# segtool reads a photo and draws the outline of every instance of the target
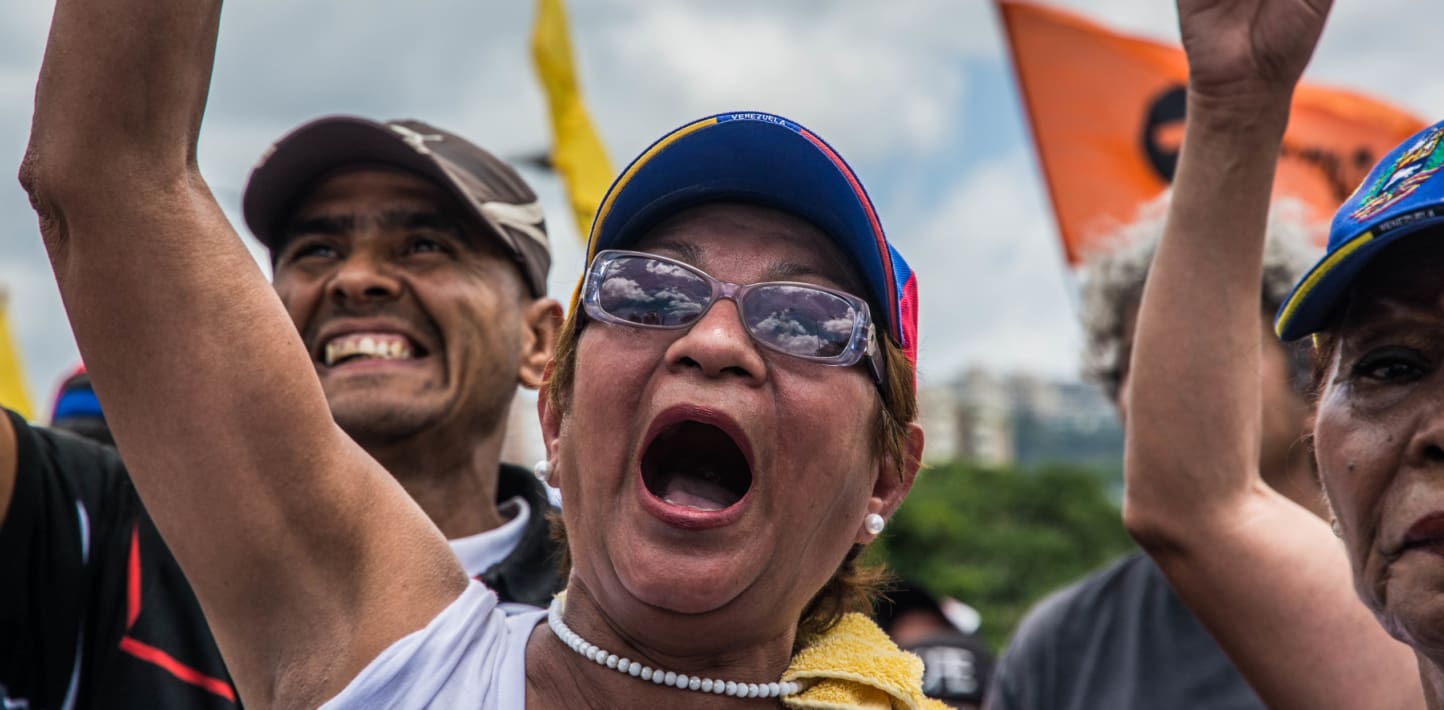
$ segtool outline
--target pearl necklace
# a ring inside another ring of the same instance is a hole
[[[600,665],[642,680],[687,690],[745,698],[772,698],[794,695],[802,690],[802,685],[794,681],[786,681],[766,683],[743,683],[693,676],[655,669],[606,651],[584,640],[562,621],[562,603],[559,597],[553,599],[548,610],[548,624],[555,635],[573,651]]]

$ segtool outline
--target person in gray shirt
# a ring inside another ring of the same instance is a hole
[[[995,669],[987,704],[988,710],[1153,709],[1262,710],[1266,707],[1175,593],[1154,561],[1137,551],[1106,568],[1049,595],[1025,616]],[[1156,245],[1163,232],[1166,200],[1146,207],[1142,217],[1107,242],[1119,247],[1089,262],[1082,290],[1082,320],[1087,335],[1084,373],[1103,388],[1125,419],[1129,361],[1138,306]],[[1313,472],[1311,455],[1304,438],[1308,430],[1309,345],[1284,344],[1271,337],[1266,340],[1260,375],[1265,392],[1260,466],[1268,485],[1326,520],[1326,509]],[[1264,265],[1260,325],[1264,329],[1297,278],[1312,260],[1304,245],[1309,231],[1297,205],[1283,204],[1273,212]]]

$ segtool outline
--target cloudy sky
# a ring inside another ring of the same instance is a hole
[[[969,364],[1071,378],[1080,344],[1055,229],[1022,119],[995,10],[986,0],[829,1],[569,0],[573,38],[587,100],[615,163],[622,165],[657,136],[694,117],[725,110],[762,109],[793,117],[827,138],[858,170],[876,201],[888,233],[921,274],[921,374],[924,384],[945,382]],[[525,157],[545,149],[548,132],[544,104],[532,74],[527,46],[533,7],[527,0],[457,3],[440,0],[316,2],[301,0],[251,0],[227,5],[200,153],[203,171],[237,225],[240,188],[252,162],[272,140],[302,121],[326,113],[422,118],[470,137],[505,158]],[[52,5],[42,0],[0,2],[0,281],[10,292],[10,315],[34,399],[41,408],[77,357],[27,201],[11,177],[26,143],[34,87]],[[1444,5],[1406,0],[1340,0],[1309,74],[1313,80],[1371,91],[1429,118],[1444,115],[1444,74],[1429,70],[1444,20]],[[1177,34],[1172,4],[1163,0],[1052,0],[1124,31],[1171,41]],[[547,173],[525,171],[546,204],[556,252],[551,288],[567,294],[581,268],[579,243],[558,183]]]

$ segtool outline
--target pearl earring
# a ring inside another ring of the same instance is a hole
[[[870,513],[865,517],[864,526],[868,533],[874,535],[878,535],[884,530],[886,522],[882,516],[876,513]]]
[[[533,466],[533,473],[537,479],[545,483],[549,481],[551,470],[548,460],[540,460]]]

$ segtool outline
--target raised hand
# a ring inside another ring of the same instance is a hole
[[[390,475],[335,425],[308,353],[284,308],[209,191],[196,165],[195,150],[219,29],[222,0],[58,0],[37,89],[33,131],[20,178],[35,206],[74,334],[138,493],[194,589],[245,705],[256,707],[315,707],[334,695],[391,642],[424,626],[463,591],[468,581],[440,533]]]
[[[1266,92],[1291,92],[1313,53],[1333,0],[1177,0],[1182,37],[1190,68],[1190,90],[1197,96],[1214,99],[1248,98]]]
[[[1258,453],[1262,434],[1260,286],[1268,207],[1292,92],[1319,39],[1330,0],[1177,0],[1190,71],[1188,117],[1165,234],[1155,256],[1140,307],[1131,362],[1125,457],[1125,524],[1167,576],[1171,585],[1270,708],[1419,708],[1424,705],[1413,651],[1390,638],[1354,594],[1349,561],[1325,522],[1269,487],[1262,478]],[[1332,639],[1350,638],[1346,649]]]

